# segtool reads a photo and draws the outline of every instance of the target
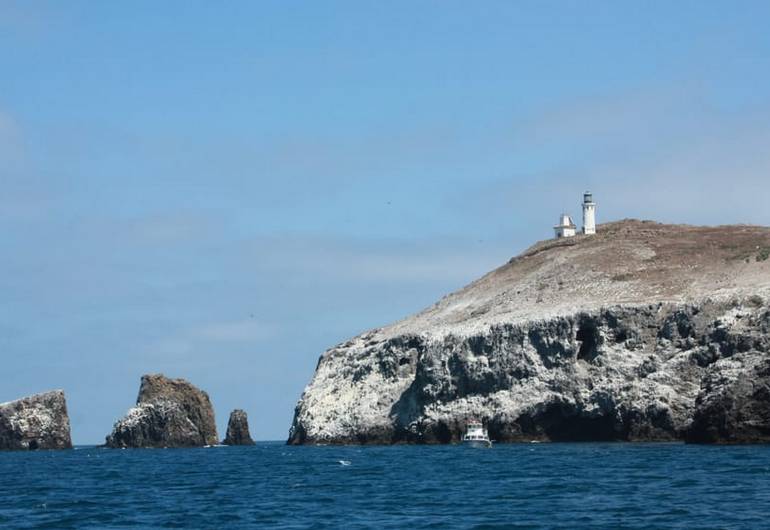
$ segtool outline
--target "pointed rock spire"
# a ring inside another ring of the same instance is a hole
[[[223,440],[223,445],[254,445],[255,443],[250,436],[248,422],[247,413],[240,409],[232,410],[228,423],[227,431],[225,440]]]

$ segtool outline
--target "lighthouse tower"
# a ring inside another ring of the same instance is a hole
[[[593,200],[592,193],[588,191],[584,192],[583,209],[583,234],[589,235],[596,233],[595,218],[595,214],[596,204]]]

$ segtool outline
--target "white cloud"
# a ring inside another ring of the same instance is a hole
[[[142,348],[144,354],[156,360],[160,358],[167,360],[196,358],[200,353],[205,355],[215,353],[221,355],[237,346],[256,347],[262,342],[275,337],[280,332],[276,326],[264,323],[252,318],[240,320],[211,322],[181,328],[170,334],[150,341]]]
[[[533,114],[517,125],[512,140],[513,148],[536,167],[523,174],[513,168],[513,176],[474,188],[475,196],[469,200],[469,190],[461,190],[449,205],[455,207],[471,204],[481,215],[500,216],[505,209],[519,212],[521,223],[537,222],[544,227],[543,212],[554,219],[562,209],[579,215],[577,202],[581,191],[591,189],[599,203],[599,220],[605,221],[628,217],[641,217],[660,221],[700,224],[754,223],[770,225],[770,185],[770,106],[724,108],[716,104],[706,89],[694,84],[682,84],[671,87],[652,87],[581,100]]]
[[[418,284],[429,282],[454,284],[458,286],[495,266],[500,265],[510,256],[500,242],[489,242],[484,245],[480,241],[461,238],[436,238],[420,240],[373,240],[303,236],[280,238],[261,238],[253,240],[248,244],[247,258],[255,270],[265,274],[278,274],[310,276],[321,281],[339,281],[343,283]]]
[[[220,228],[221,220],[203,212],[189,211],[150,215],[123,222],[117,222],[115,228],[123,230],[126,235],[134,235],[139,241],[156,242],[166,244],[173,242],[188,241],[204,238],[212,233],[215,228]]]
[[[22,159],[23,153],[22,138],[20,126],[17,122],[10,114],[0,111],[0,160],[4,165],[17,163]]]
[[[187,356],[192,350],[193,343],[186,337],[164,337],[149,344],[145,350],[154,356],[177,358],[181,358]]]
[[[260,322],[254,319],[248,319],[234,321],[210,323],[193,330],[192,335],[204,340],[216,342],[254,342],[266,339],[275,335],[276,331],[274,327]]]

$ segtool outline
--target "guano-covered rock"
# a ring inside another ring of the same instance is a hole
[[[125,417],[115,423],[112,433],[106,437],[106,445],[113,448],[168,447],[192,447],[218,444],[218,440],[213,409],[208,394],[183,379],[171,379],[159,374],[143,375],[136,406],[128,411]]]
[[[458,441],[469,418],[481,418],[496,441],[565,440],[683,440],[711,443],[770,441],[770,308],[770,229],[756,226],[695,227],[628,220],[600,226],[596,235],[540,242],[510,262],[418,314],[384,328],[369,331],[325,352],[296,409],[288,443],[445,443]]]
[[[72,447],[70,425],[64,393],[59,390],[34,395],[10,402],[0,404],[0,450],[68,449]]]

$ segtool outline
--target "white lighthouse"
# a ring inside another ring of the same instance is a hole
[[[593,200],[592,194],[589,190],[584,193],[583,208],[583,234],[590,235],[596,233],[595,216],[596,204]]]

